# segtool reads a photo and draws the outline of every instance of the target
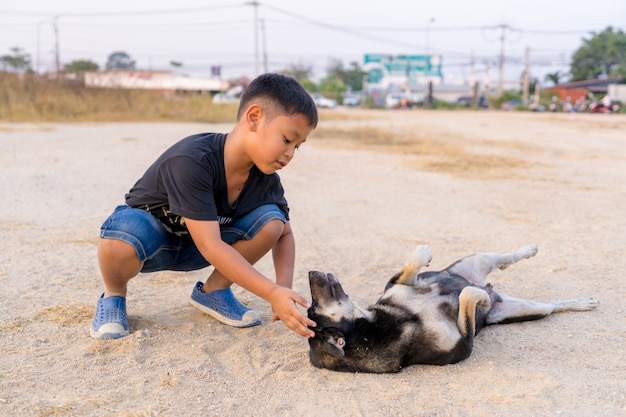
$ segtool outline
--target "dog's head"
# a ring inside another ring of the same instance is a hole
[[[344,348],[355,325],[355,321],[359,319],[368,319],[370,313],[351,300],[344,290],[336,276],[331,273],[326,274],[318,271],[309,271],[309,281],[312,298],[311,306],[308,310],[308,317],[317,323],[317,327],[313,328],[315,332],[315,337],[309,339],[311,361],[314,366],[331,369],[336,367],[333,363],[342,362],[345,358]]]

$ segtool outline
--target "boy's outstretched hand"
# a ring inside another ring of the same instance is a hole
[[[310,307],[310,303],[292,290],[286,287],[276,286],[268,298],[273,311],[272,321],[280,320],[290,329],[300,335],[311,339],[316,334],[308,327],[315,327],[316,323],[301,313],[296,307],[296,303],[306,308]]]

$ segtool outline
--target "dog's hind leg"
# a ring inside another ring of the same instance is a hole
[[[478,285],[485,286],[485,277],[496,268],[505,269],[512,264],[524,259],[535,256],[538,250],[537,245],[529,245],[515,252],[509,253],[482,253],[471,255],[460,260],[447,267],[446,271],[462,276],[471,282]]]
[[[490,305],[490,298],[487,292],[479,288],[471,286],[466,286],[461,292],[459,296],[459,312],[457,322],[458,327],[463,337],[474,336],[476,328],[476,310],[477,306],[488,309]]]
[[[569,311],[586,311],[595,309],[600,304],[597,300],[590,298],[581,298],[568,300],[554,301],[544,303],[520,299],[500,294],[500,299],[493,304],[492,308],[487,316],[487,324],[502,324],[540,319],[554,313]]]

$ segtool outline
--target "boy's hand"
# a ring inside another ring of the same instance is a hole
[[[309,338],[314,337],[314,332],[308,327],[315,327],[316,323],[305,316],[296,308],[296,303],[306,308],[310,307],[309,302],[290,289],[280,286],[276,286],[268,299],[272,307],[273,312],[272,321],[281,320],[288,328],[302,336]]]

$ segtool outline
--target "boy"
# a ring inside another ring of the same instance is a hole
[[[277,74],[264,74],[252,81],[241,97],[235,126],[229,134],[208,133],[190,136],[173,145],[154,162],[126,195],[126,205],[118,206],[102,226],[98,259],[106,290],[99,299],[90,331],[93,338],[106,339],[123,337],[129,334],[125,300],[128,281],[139,273],[163,270],[190,271],[213,265],[215,269],[204,284],[199,282],[195,285],[189,301],[193,306],[226,324],[237,327],[255,326],[261,323],[257,313],[240,303],[231,292],[230,286],[235,283],[269,302],[273,311],[272,321],[281,320],[288,328],[305,337],[312,337],[315,324],[298,310],[295,304],[308,308],[308,302],[292,290],[295,245],[289,221],[287,204],[277,171],[286,166],[317,124],[318,118],[316,107],[311,97],[295,79]],[[276,278],[275,284],[251,266],[272,249]]]

